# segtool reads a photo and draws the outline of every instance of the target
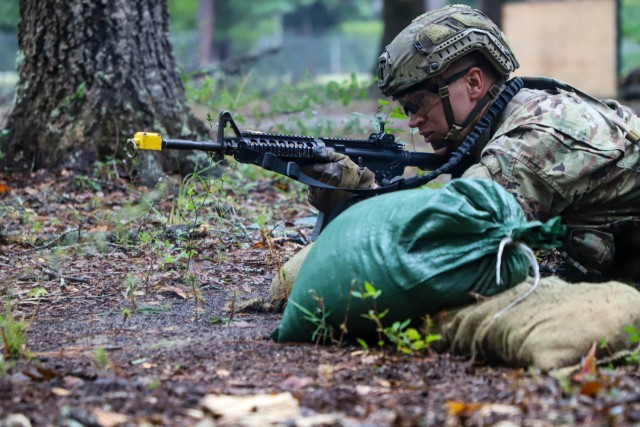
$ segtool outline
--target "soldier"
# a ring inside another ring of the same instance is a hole
[[[418,17],[389,44],[379,59],[379,87],[383,94],[398,101],[408,116],[408,126],[416,129],[437,155],[450,156],[461,149],[476,157],[477,162],[464,173],[463,177],[479,177],[494,180],[513,194],[530,220],[545,220],[560,215],[568,230],[562,254],[565,278],[597,281],[612,278],[640,279],[640,265],[635,258],[640,248],[640,157],[638,145],[638,119],[632,111],[614,101],[600,101],[560,81],[545,78],[507,79],[519,65],[499,28],[481,12],[466,6],[454,5],[430,11]],[[339,153],[333,153],[330,163],[312,165],[306,172],[339,188],[374,188],[374,175]],[[349,193],[311,188],[308,200],[322,212],[329,211]],[[500,111],[492,111],[497,95],[517,82],[524,85]],[[483,133],[476,138],[473,131],[484,116],[491,111],[495,118]]]

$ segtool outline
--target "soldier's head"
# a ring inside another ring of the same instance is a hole
[[[409,117],[409,126],[418,128],[420,132],[436,151],[459,144],[484,107],[496,96],[505,80],[519,65],[499,28],[481,12],[464,5],[454,5],[430,11],[414,19],[387,47],[379,59],[378,85],[383,94],[398,100]]]

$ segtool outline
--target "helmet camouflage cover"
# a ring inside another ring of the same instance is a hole
[[[384,95],[398,97],[418,88],[414,86],[441,74],[456,60],[474,51],[480,51],[497,71],[505,78],[519,66],[514,54],[509,47],[501,30],[485,15],[479,11],[464,5],[452,5],[424,13],[413,20],[411,24],[396,36],[379,58],[378,85]]]

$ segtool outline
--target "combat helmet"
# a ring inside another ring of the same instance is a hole
[[[482,53],[499,74],[506,77],[520,66],[509,47],[501,30],[483,13],[465,5],[452,5],[427,12],[416,18],[390,43],[379,58],[378,85],[383,94],[397,98],[409,92],[420,89],[420,83],[443,74],[454,61],[474,51]]]
[[[500,93],[507,78],[519,65],[499,28],[483,13],[464,5],[453,5],[430,11],[414,19],[387,47],[379,58],[378,79],[378,86],[384,95],[398,99],[412,91],[425,90],[439,94],[449,128],[445,139],[457,143],[461,142],[464,129],[473,122],[479,112]],[[453,62],[475,51],[480,52],[494,68],[501,77],[478,102],[472,110],[462,122],[456,122],[450,100],[448,85],[465,74],[467,69],[446,78],[442,76]]]

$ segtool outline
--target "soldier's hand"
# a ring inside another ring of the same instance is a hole
[[[375,181],[375,175],[368,169],[364,167],[360,167],[347,156],[332,150],[328,150],[328,163],[318,163],[301,168],[303,172],[315,179],[338,188],[365,189],[375,188],[377,185]],[[314,187],[309,188],[308,200],[310,204],[322,212],[329,212],[343,200],[354,194],[346,191],[333,190]]]

